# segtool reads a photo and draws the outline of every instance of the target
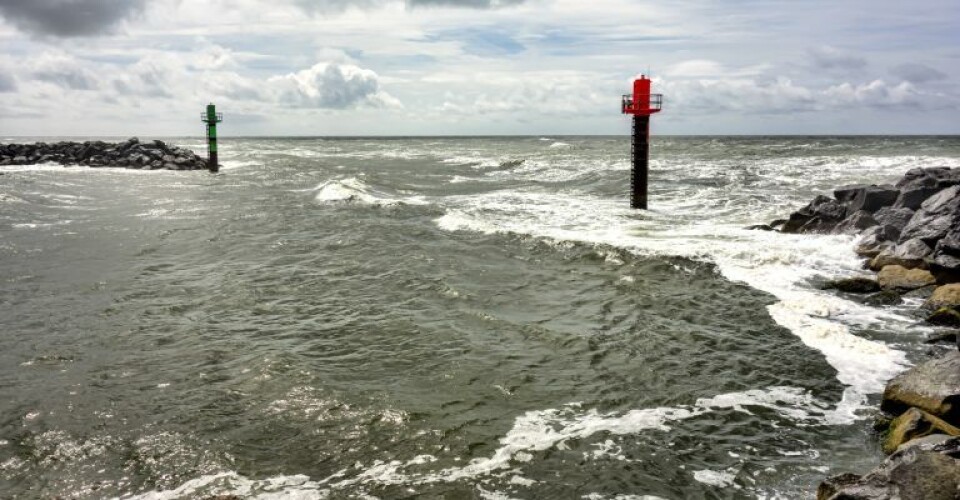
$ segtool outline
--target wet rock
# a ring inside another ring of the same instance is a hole
[[[846,208],[834,200],[820,194],[810,204],[791,214],[788,220],[781,228],[781,232],[791,233],[830,232],[846,215]]]
[[[902,266],[896,265],[889,265],[882,268],[878,274],[877,280],[883,289],[902,291],[908,291],[924,287],[936,283],[935,279],[929,271],[920,269],[908,269]]]
[[[921,206],[901,232],[900,242],[915,238],[920,239],[931,245],[935,245],[937,241],[945,237],[954,225],[954,222],[960,220],[960,184],[943,190],[923,202]]]
[[[884,207],[873,214],[874,219],[880,224],[889,225],[897,229],[898,233],[903,229],[915,213],[915,210],[906,208]]]
[[[870,187],[868,184],[854,184],[850,185],[847,185],[836,188],[833,192],[834,196],[838,203],[843,204],[848,204],[854,200],[858,193]]]
[[[864,230],[879,224],[879,222],[872,216],[870,212],[860,210],[849,216],[836,226],[832,232],[836,234],[857,234]]]
[[[936,288],[924,304],[924,307],[928,309],[951,308],[960,312],[960,284],[947,284]]]
[[[947,284],[960,282],[960,257],[944,254],[935,254],[933,259],[927,261],[927,265],[930,271],[935,277],[938,284]]]
[[[857,254],[866,257],[874,257],[887,248],[892,248],[898,238],[900,233],[895,227],[888,225],[881,225],[870,228],[863,232],[855,250]]]
[[[960,485],[960,461],[953,457],[960,455],[960,440],[952,438],[946,440],[921,438],[918,443],[903,447],[890,456],[877,468],[865,475],[844,474],[833,477],[821,483],[817,493],[817,500],[956,500]]]
[[[952,308],[942,307],[933,312],[930,316],[927,317],[925,321],[931,325],[951,327],[960,327],[960,313]]]
[[[956,344],[958,340],[958,335],[956,331],[951,332],[939,333],[929,336],[924,342],[928,344],[947,343]]]
[[[180,169],[206,169],[206,161],[190,151],[174,147],[170,147],[161,141],[153,141],[146,144],[140,143],[137,138],[131,138],[126,141],[112,145],[101,141],[87,141],[82,143],[70,142],[23,144],[13,144],[0,147],[0,164],[28,164],[40,162],[54,162],[64,165],[85,165],[91,167],[121,167],[142,169],[148,166],[152,168],[162,168],[165,163],[180,165]],[[169,162],[159,160],[165,157]],[[160,161],[158,166],[155,161]]]
[[[888,265],[897,265],[909,269],[926,267],[925,259],[929,257],[933,254],[933,250],[925,243],[921,240],[917,239],[911,239],[892,248],[881,251],[869,264],[870,269],[875,270],[879,270]]]
[[[951,352],[942,357],[922,363],[897,376],[887,384],[882,399],[881,410],[896,415],[902,414],[912,406],[951,423],[956,423],[960,412],[960,360],[960,352]]]
[[[876,292],[880,290],[880,286],[878,282],[872,278],[862,277],[853,277],[834,280],[827,282],[824,287],[826,289],[835,289],[842,292],[851,293],[863,294]]]
[[[897,305],[903,302],[902,296],[894,290],[884,290],[867,296],[863,301],[864,305],[879,306],[884,306]]]
[[[758,225],[753,225],[745,227],[744,229],[749,230],[773,231],[774,229],[771,225],[765,224],[756,224]]]
[[[916,408],[911,408],[892,421],[882,446],[884,452],[890,454],[894,452],[904,444],[916,438],[924,437],[933,434],[945,434],[951,436],[960,436],[960,429],[936,417]]]
[[[886,185],[882,186],[874,185],[858,188],[854,194],[847,207],[847,213],[852,214],[862,210],[868,212],[873,213],[884,207],[891,206],[895,202],[899,195],[899,191],[893,186]]]

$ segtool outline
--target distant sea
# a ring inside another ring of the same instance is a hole
[[[221,138],[221,174],[55,166],[0,167],[0,498],[104,498],[181,499],[228,495],[274,498],[472,498],[495,499],[810,498],[818,482],[832,473],[867,471],[882,458],[871,429],[871,413],[886,381],[921,357],[924,328],[916,326],[911,304],[878,309],[815,286],[816,280],[860,273],[851,235],[785,235],[743,228],[781,217],[842,183],[890,183],[912,167],[960,166],[959,137],[656,137],[652,145],[651,211],[629,210],[629,140],[625,137],[521,137],[513,138]],[[165,139],[205,154],[200,138]],[[55,141],[59,138],[4,138],[4,142]]]

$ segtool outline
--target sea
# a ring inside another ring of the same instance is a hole
[[[650,210],[629,209],[629,137],[532,137],[453,138],[221,138],[221,173],[38,166],[0,166],[0,498],[238,499],[777,499],[812,498],[818,483],[832,474],[869,471],[883,459],[872,427],[885,381],[939,349],[922,341],[932,331],[917,320],[918,297],[884,308],[864,305],[860,297],[820,289],[825,279],[863,274],[853,235],[792,235],[744,228],[784,216],[843,183],[891,183],[912,167],[960,167],[960,137],[655,137],[651,145]],[[202,138],[163,138],[205,155]],[[62,138],[5,137],[2,142],[56,141]]]

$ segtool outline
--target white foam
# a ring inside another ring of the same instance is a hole
[[[429,203],[421,196],[410,196],[402,198],[392,198],[373,190],[364,182],[356,177],[328,180],[315,187],[312,191],[316,192],[315,200],[322,203],[357,203],[373,205],[394,205],[398,204],[417,205],[424,205]]]
[[[436,457],[422,454],[406,461],[395,460],[390,462],[377,461],[361,469],[355,476],[344,479],[347,471],[341,471],[323,480],[315,481],[303,476],[278,476],[263,480],[251,480],[232,472],[204,476],[190,481],[174,490],[148,493],[134,498],[146,500],[172,500],[213,494],[246,496],[256,494],[261,498],[324,498],[332,492],[360,485],[411,485],[450,482],[481,477],[509,470],[514,465],[532,460],[533,454],[553,448],[565,449],[567,441],[586,439],[601,433],[628,435],[651,431],[668,431],[671,425],[722,409],[751,414],[750,408],[766,408],[793,422],[810,424],[825,422],[824,411],[816,411],[827,406],[802,389],[793,387],[771,387],[698,399],[693,405],[639,409],[618,413],[602,413],[594,409],[585,410],[576,402],[562,408],[529,411],[517,417],[512,427],[500,440],[500,446],[488,457],[475,458],[465,465],[431,472],[405,472],[409,468],[437,462]],[[261,492],[270,492],[273,496],[264,496]]]
[[[696,481],[711,486],[723,488],[732,486],[739,489],[739,486],[734,483],[736,476],[736,472],[728,470],[723,471],[705,470],[698,470],[693,472],[693,476]]]
[[[807,346],[819,351],[838,372],[838,380],[849,387],[834,416],[836,423],[849,422],[866,402],[867,395],[881,391],[886,381],[907,366],[905,354],[882,343],[862,338],[851,333],[847,323],[896,319],[902,323],[908,321],[840,298],[828,292],[816,290],[806,284],[808,279],[821,274],[844,275],[860,272],[860,262],[852,250],[853,238],[848,236],[788,235],[774,232],[746,231],[738,224],[720,222],[708,223],[699,214],[689,215],[704,204],[704,200],[691,196],[659,209],[639,213],[626,208],[623,201],[573,193],[555,193],[536,191],[498,191],[476,195],[451,198],[448,205],[460,207],[449,211],[435,221],[442,229],[524,234],[564,241],[577,241],[617,246],[644,255],[679,256],[715,262],[725,277],[774,295],[780,301],[769,308],[773,320],[795,333]]]

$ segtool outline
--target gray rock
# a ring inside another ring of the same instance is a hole
[[[893,246],[900,235],[900,231],[894,227],[889,225],[879,225],[868,229],[863,232],[859,241],[856,247],[856,254],[866,257],[874,257],[880,254],[884,250]]]
[[[938,438],[915,443],[908,443],[889,457],[877,468],[865,475],[844,474],[832,477],[820,484],[817,493],[817,500],[956,500],[960,491],[960,461],[953,457],[960,455],[960,439],[952,438],[945,440]]]
[[[924,202],[902,231],[900,241],[915,238],[919,238],[932,245],[947,235],[956,222],[960,222],[960,184],[942,190]]]
[[[175,156],[171,155],[165,155],[161,157],[161,161],[165,163],[175,163],[177,159]]]
[[[930,257],[933,253],[933,249],[922,240],[915,238],[906,241],[897,245],[892,255],[899,261],[910,265],[899,264],[909,268],[922,267],[926,258]]]
[[[898,416],[912,406],[950,422],[956,422],[960,412],[960,360],[960,352],[951,352],[944,356],[918,365],[892,379],[887,385],[883,395],[881,410]]]
[[[789,220],[781,227],[781,232],[790,233],[827,232],[834,228],[844,217],[846,213],[846,208],[835,201],[825,196],[819,195],[806,206],[791,214]]]
[[[834,189],[834,198],[841,204],[847,204],[853,201],[858,193],[870,187],[870,185],[864,184],[855,184],[851,185],[847,185]]]
[[[899,241],[904,242],[911,239],[919,239],[931,245],[935,245],[937,241],[945,237],[950,230],[956,218],[956,214],[949,214],[939,215],[920,210],[913,217],[901,233]]]
[[[856,190],[852,199],[847,207],[847,213],[852,214],[858,211],[863,210],[872,213],[884,207],[891,206],[896,200],[900,193],[894,186],[879,186],[873,185],[860,188]]]
[[[832,232],[836,234],[857,234],[864,230],[879,224],[877,220],[872,216],[870,212],[860,210],[849,216],[833,228]]]
[[[885,224],[896,228],[898,232],[902,230],[913,216],[915,211],[907,208],[885,207],[873,214],[874,219],[880,224]]]

